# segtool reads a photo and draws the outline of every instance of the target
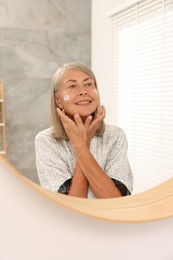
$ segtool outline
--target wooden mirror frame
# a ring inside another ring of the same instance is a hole
[[[0,156],[0,164],[11,173],[13,174],[23,182],[28,185],[34,190],[42,195],[46,198],[61,206],[65,207],[82,214],[99,219],[107,221],[118,222],[139,222],[159,220],[165,218],[173,216],[173,178],[172,178],[157,186],[149,190],[130,196],[118,198],[108,199],[85,199],[64,195],[54,192],[45,189],[39,185],[29,180],[21,174],[2,156]]]

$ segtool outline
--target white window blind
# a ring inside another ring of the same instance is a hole
[[[143,0],[121,11],[110,16],[111,20],[110,71],[110,82],[109,80],[110,96],[109,104],[112,112],[109,121],[121,127],[125,130],[129,145],[128,155],[134,176],[134,193],[146,190],[164,181],[173,176],[173,0]]]

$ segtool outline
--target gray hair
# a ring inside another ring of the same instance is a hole
[[[52,133],[54,138],[59,139],[64,139],[68,140],[69,139],[62,124],[61,120],[57,112],[57,106],[55,102],[55,93],[56,95],[59,91],[61,79],[66,69],[75,69],[85,73],[89,75],[94,81],[96,89],[98,90],[97,82],[94,74],[90,67],[85,64],[78,62],[71,62],[66,64],[65,64],[56,71],[52,79],[51,99],[51,115]],[[105,128],[105,124],[103,120],[100,125],[95,134],[95,135],[102,136],[104,132]]]

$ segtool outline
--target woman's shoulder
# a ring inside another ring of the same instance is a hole
[[[37,133],[37,136],[36,134],[35,138],[36,143],[37,141],[41,141],[50,140],[50,141],[54,139],[52,135],[52,128],[51,127],[46,129],[45,129]]]
[[[49,128],[48,128],[37,133],[37,135],[35,137],[35,144],[38,145],[47,145],[53,147],[55,146],[60,148],[61,147],[66,147],[68,142],[67,140],[63,139],[56,139],[53,134],[53,128],[51,127]]]
[[[116,150],[121,149],[119,148],[124,147],[124,149],[127,149],[128,145],[126,136],[124,131],[121,127],[110,125],[106,125],[105,132],[103,138],[103,143],[105,143],[108,148],[112,149],[112,147],[116,148]]]
[[[106,124],[105,131],[104,135],[113,136],[111,135],[115,136],[124,134],[124,130],[120,127],[112,125],[110,125]]]
[[[105,141],[106,142],[110,144],[108,145],[114,144],[118,142],[119,143],[124,143],[124,140],[126,143],[126,136],[124,131],[121,127],[110,125],[106,125],[105,129],[105,133],[104,133],[103,137]]]

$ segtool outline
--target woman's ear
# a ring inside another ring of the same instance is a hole
[[[62,109],[63,107],[61,104],[59,97],[55,96],[55,103],[58,108]]]

